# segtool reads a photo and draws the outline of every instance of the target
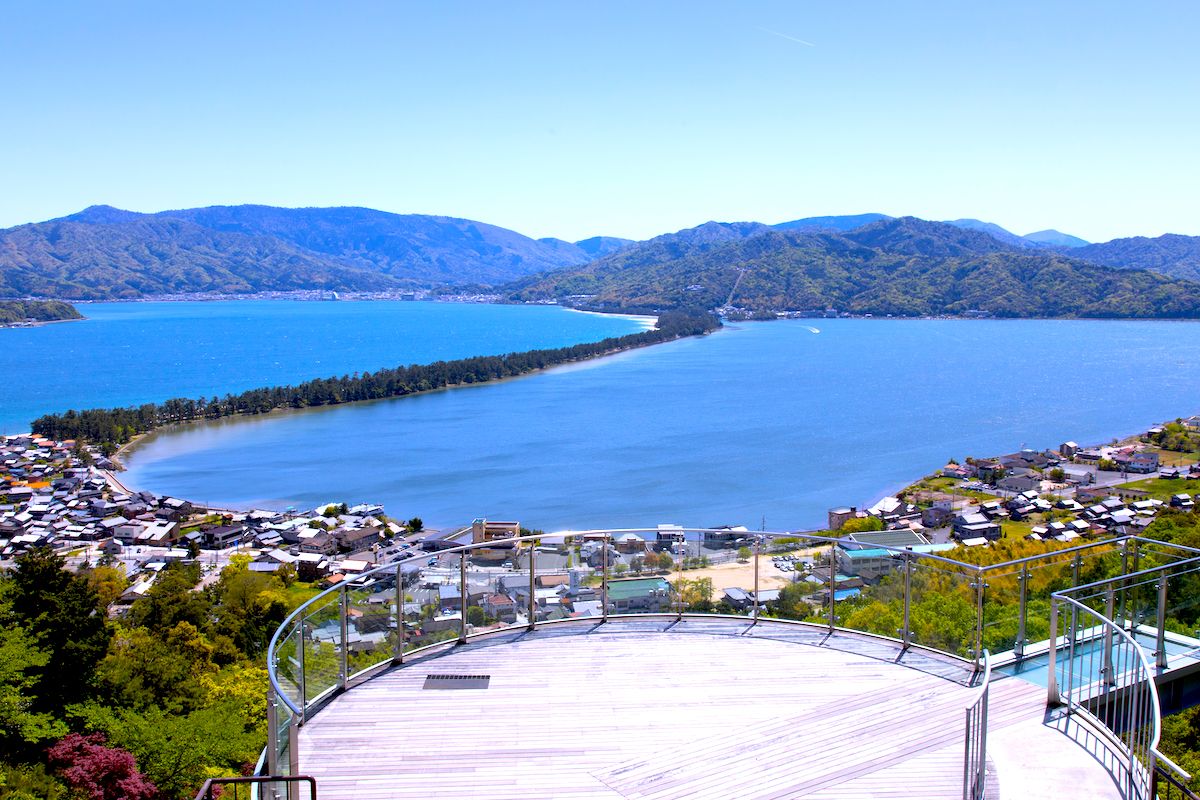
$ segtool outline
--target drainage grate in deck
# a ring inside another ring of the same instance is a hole
[[[431,674],[427,674],[423,689],[449,690],[454,689],[487,689],[490,681],[490,675]]]

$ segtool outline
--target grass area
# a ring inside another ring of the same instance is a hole
[[[905,494],[917,491],[935,491],[975,500],[979,502],[986,502],[1002,498],[981,491],[962,488],[960,479],[947,476],[930,476],[907,487]]]
[[[1189,465],[1197,462],[1200,458],[1200,450],[1196,449],[1185,451],[1164,450],[1153,446],[1150,450],[1159,454],[1160,462],[1162,466],[1168,466],[1175,467]]]
[[[1167,501],[1174,494],[1183,493],[1191,494],[1200,491],[1200,481],[1190,480],[1182,478],[1170,479],[1154,477],[1122,484],[1116,488],[1141,490],[1147,492],[1151,498]]]
[[[322,590],[318,583],[297,581],[286,590],[289,602],[289,608],[294,609],[306,601],[319,594]]]
[[[1029,520],[1016,521],[1012,520],[1004,520],[1000,523],[1002,534],[1002,538],[1012,540],[1021,540],[1027,537],[1031,533],[1034,526],[1042,523]]]

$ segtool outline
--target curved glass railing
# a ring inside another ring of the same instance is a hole
[[[1162,612],[1144,606],[1150,596],[1134,575],[1149,565],[1180,565],[1174,580],[1182,583],[1200,552],[1150,540],[1123,538],[1062,548],[1042,555],[986,566],[969,563],[973,552],[960,547],[948,557],[927,546],[909,549],[806,533],[662,528],[558,532],[474,543],[433,552],[411,550],[399,560],[346,578],[296,609],[277,630],[268,648],[270,739],[265,766],[271,775],[300,774],[296,733],[329,699],[357,682],[420,653],[491,633],[589,617],[599,620],[640,615],[718,615],[786,620],[875,635],[971,661],[980,670],[985,650],[997,668],[1070,645],[1055,629],[1055,593],[1114,578],[1130,584],[1122,602],[1144,620]]]

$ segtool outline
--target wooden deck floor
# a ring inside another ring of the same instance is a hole
[[[370,679],[335,699],[300,730],[300,770],[315,777],[324,800],[475,798],[487,800],[665,798],[910,798],[925,800],[962,797],[964,707],[974,697],[969,670],[957,661],[911,650],[903,656],[888,642],[791,625],[762,623],[752,629],[739,620],[645,620],[582,625],[574,623],[476,641]],[[990,797],[1119,797],[1111,778],[1090,753],[1045,721],[1044,690],[1010,677],[992,683]],[[428,674],[490,674],[489,688],[440,691],[422,689]]]

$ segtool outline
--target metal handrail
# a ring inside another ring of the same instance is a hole
[[[1157,758],[1152,779],[1151,795],[1159,800],[1200,800],[1200,795],[1189,789],[1188,785],[1192,779],[1192,776],[1165,756],[1156,752]]]
[[[546,623],[538,619],[533,587],[535,572],[534,544],[545,542],[603,542],[601,588],[602,620],[609,620],[609,549],[618,537],[628,533],[641,534],[651,541],[660,531],[656,528],[586,530],[531,534],[460,545],[432,553],[416,550],[322,591],[291,612],[274,633],[268,647],[268,719],[271,743],[267,767],[270,772],[297,771],[297,730],[317,708],[361,676],[391,664],[400,664],[407,656],[450,643],[438,641],[406,651],[403,580],[406,569],[433,555],[440,560],[458,557],[457,574],[462,583],[458,643],[488,632],[467,633],[467,557],[474,551],[527,545],[530,553],[528,627]],[[990,679],[991,657],[983,647],[985,596],[988,576],[1019,566],[1021,575],[1028,575],[1028,564],[1039,561],[1073,562],[1075,582],[1079,580],[1080,552],[1142,542],[1188,554],[1172,565],[1192,565],[1200,551],[1134,536],[1125,536],[1056,550],[986,567],[962,562],[944,556],[885,545],[869,545],[870,549],[887,551],[903,569],[904,626],[893,640],[908,648],[913,643],[908,612],[913,593],[911,582],[914,567],[919,565],[965,583],[972,589],[977,621],[969,653],[973,655],[977,671],[983,669],[986,680]],[[377,577],[396,579],[397,629],[391,660],[381,660],[352,674],[349,668],[347,621],[350,592]],[[754,542],[754,611],[751,624],[758,622],[760,609],[758,565],[766,541],[785,538],[798,540],[797,548],[829,548],[829,598],[824,610],[830,631],[838,630],[836,583],[837,562],[834,548],[840,545],[865,546],[846,537],[827,536],[799,531],[745,532],[740,535]],[[329,621],[336,620],[342,645],[337,648],[336,680],[311,686],[305,663],[306,638],[312,621],[323,618],[316,609],[330,611]],[[283,640],[295,636],[296,640],[294,687],[284,688],[277,669]],[[704,541],[706,535],[728,535],[728,529],[674,528],[681,541]],[[1113,622],[1063,594],[1060,601],[1073,603],[1114,628]],[[1108,584],[1163,570],[1162,566],[1107,580]],[[1023,641],[1026,604],[1022,588],[1018,642]],[[1051,603],[1051,631],[1056,631],[1057,604]],[[674,604],[671,616],[684,617],[683,604]],[[1051,636],[1051,678],[1054,682],[1053,662],[1056,640]],[[1106,584],[1103,580],[1077,588],[1084,589]],[[1157,694],[1153,695],[1154,713],[1158,715]],[[683,557],[680,553],[679,576],[683,576]],[[280,763],[287,751],[290,764]],[[1024,648],[1013,650],[1020,660]],[[298,692],[296,702],[288,694]],[[1135,547],[1134,570],[1138,568]],[[1108,617],[1114,617],[1110,603]]]
[[[1065,705],[1069,712],[1079,713],[1096,724],[1108,740],[1118,747],[1126,761],[1126,797],[1153,799],[1153,778],[1160,758],[1181,775],[1188,775],[1160,754],[1158,748],[1161,735],[1161,707],[1153,670],[1141,645],[1117,623],[1063,593],[1053,593],[1052,598],[1048,682],[1048,705]],[[1090,675],[1081,674],[1076,687],[1075,648],[1081,629],[1077,619],[1080,614],[1093,617],[1100,631],[1087,637],[1094,642],[1099,640],[1103,649],[1100,668],[1094,670],[1096,651],[1094,645],[1088,653]],[[1058,681],[1058,631],[1059,603],[1066,603],[1071,612],[1071,624],[1063,646],[1068,650],[1067,667],[1067,685],[1064,692]],[[1118,730],[1101,718],[1100,713],[1115,721],[1122,730]],[[1130,672],[1133,678],[1122,685],[1118,678]],[[1090,701],[1104,701],[1103,711]],[[1100,676],[1095,680],[1086,680],[1093,675]]]
[[[1200,557],[1193,557],[1136,571],[1111,578],[1107,578],[1061,590],[1055,594],[1075,594],[1096,589],[1104,588],[1116,584],[1127,585],[1129,581],[1135,581],[1144,577],[1150,577],[1169,570],[1173,571],[1188,565],[1200,567]]]
[[[430,556],[428,552],[408,553],[402,558],[363,572],[350,582],[337,584],[312,597],[288,615],[276,630],[268,646],[267,668],[271,687],[287,707],[296,715],[303,715],[303,709],[293,704],[279,685],[273,654],[277,651],[280,635],[289,629],[293,622],[310,608],[326,598],[344,591],[355,582],[374,576],[396,571],[409,563],[414,563]],[[533,542],[545,539],[602,537],[610,543],[615,537],[629,533],[658,533],[658,528],[627,528],[623,529],[602,529],[533,534],[464,545],[437,551],[437,557],[468,553],[472,551]],[[938,562],[954,567],[956,572],[966,577],[980,573],[984,568],[933,554],[919,553],[901,547],[872,545],[872,549],[888,550],[898,558],[911,558]],[[822,545],[860,544],[846,537],[829,537],[800,532],[779,531],[775,532],[747,532],[748,536],[770,539],[777,538],[799,538]],[[703,528],[682,528],[682,534],[724,533],[715,529]]]
[[[196,796],[194,800],[214,800],[217,796],[213,794],[214,787],[232,784],[234,785],[247,784],[254,786],[261,784],[274,784],[278,783],[291,784],[307,783],[309,788],[309,800],[317,800],[317,791],[315,778],[303,775],[288,776],[284,775],[269,775],[265,776],[243,776],[207,779]],[[235,788],[233,800],[237,799],[237,793]],[[289,790],[289,799],[292,794]]]
[[[983,676],[976,699],[966,706],[965,711],[966,722],[964,756],[964,783],[963,796],[964,800],[984,800],[986,793],[986,754],[988,715],[991,673],[991,663],[989,651],[984,650],[982,655],[983,665]]]

